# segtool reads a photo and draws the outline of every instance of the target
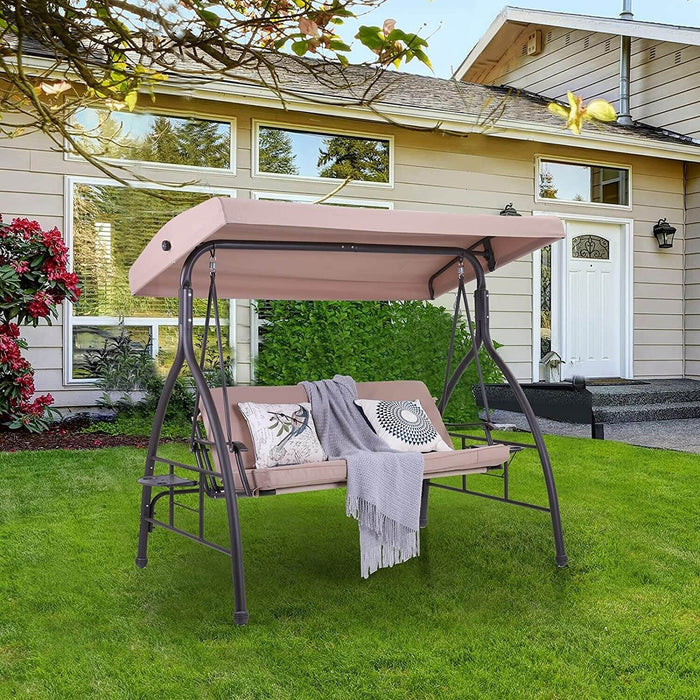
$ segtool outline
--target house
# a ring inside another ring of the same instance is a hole
[[[59,408],[92,406],[99,395],[85,360],[89,349],[101,346],[123,320],[137,342],[149,342],[163,364],[174,349],[176,309],[174,300],[132,299],[125,281],[128,266],[164,220],[210,195],[309,202],[330,193],[345,176],[343,153],[361,154],[357,178],[329,200],[329,204],[499,214],[510,202],[521,216],[547,212],[564,218],[569,236],[563,244],[500,268],[491,277],[492,333],[519,379],[539,378],[541,355],[552,348],[564,357],[564,375],[637,378],[700,377],[700,71],[700,29],[506,8],[462,64],[454,81],[357,67],[329,66],[322,82],[287,68],[282,57],[277,67],[289,91],[283,105],[274,93],[241,80],[171,79],[159,86],[156,104],[108,119],[87,110],[80,118],[85,129],[119,129],[126,144],[109,154],[149,181],[128,189],[106,178],[81,158],[57,152],[41,133],[0,141],[0,211],[6,219],[25,215],[62,230],[72,250],[73,265],[85,280],[85,293],[75,308],[66,304],[56,325],[25,329],[39,392],[51,391]],[[620,37],[630,37],[630,118],[614,124],[589,125],[578,137],[546,109],[550,98],[561,98],[567,90],[619,102]],[[241,299],[223,303],[238,382],[253,382],[259,322],[254,303]],[[677,229],[673,248],[660,249],[653,235],[654,224],[664,218]],[[25,57],[25,65],[46,67],[48,59],[38,46]],[[145,195],[143,188],[162,188],[183,185],[169,192],[169,203]]]

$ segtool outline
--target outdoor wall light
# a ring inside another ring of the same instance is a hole
[[[660,249],[665,249],[672,248],[673,244],[674,236],[676,232],[676,228],[667,223],[666,218],[662,218],[653,226],[653,234],[656,238]]]
[[[514,207],[512,203],[508,203],[505,208],[500,211],[499,216],[521,216]]]

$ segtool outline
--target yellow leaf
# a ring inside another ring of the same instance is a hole
[[[567,97],[569,102],[570,110],[573,112],[577,110],[578,108],[578,100],[576,96],[570,91],[567,92]]]
[[[133,90],[125,95],[124,101],[129,111],[129,112],[133,112],[137,102],[138,94],[136,90]]]
[[[617,117],[616,111],[610,103],[602,99],[595,99],[590,102],[586,109],[586,116],[595,120],[607,122],[615,121]]]
[[[556,103],[548,103],[548,110],[554,114],[564,119],[568,119],[569,115],[569,111],[561,105]]]

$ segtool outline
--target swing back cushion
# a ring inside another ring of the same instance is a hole
[[[237,404],[242,402],[292,404],[308,401],[305,390],[300,386],[238,386],[227,388],[228,405],[224,406],[224,397],[222,388],[211,389],[221,426],[226,434],[226,422],[225,411],[229,413],[232,440],[246,445],[248,449],[242,456],[248,482],[254,492],[273,490],[279,492],[305,491],[345,486],[347,465],[344,460],[332,460],[308,464],[288,465],[269,468],[255,469],[256,458],[248,425]],[[464,450],[450,450],[425,454],[425,478],[462,474],[485,472],[488,468],[500,465],[508,459],[509,447],[502,445],[487,445]],[[419,381],[362,382],[357,384],[358,396],[362,399],[413,401],[419,400],[430,420],[443,440],[449,445],[451,441],[436,405],[425,384]],[[207,414],[203,411],[202,417],[209,440],[213,438]],[[233,458],[233,472],[237,490],[242,490],[242,484]],[[213,449],[214,464],[219,469],[219,461]]]

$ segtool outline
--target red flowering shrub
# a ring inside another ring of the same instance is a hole
[[[0,216],[0,422],[12,428],[24,427],[33,431],[44,430],[51,415],[52,396],[48,394],[33,398],[35,391],[32,366],[21,355],[21,350],[27,348],[27,343],[20,336],[19,324],[37,325],[42,318],[49,323],[57,314],[56,306],[65,300],[76,301],[80,294],[80,283],[76,274],[66,270],[68,250],[58,229],[43,231],[37,221],[15,218],[9,225],[3,223]]]

